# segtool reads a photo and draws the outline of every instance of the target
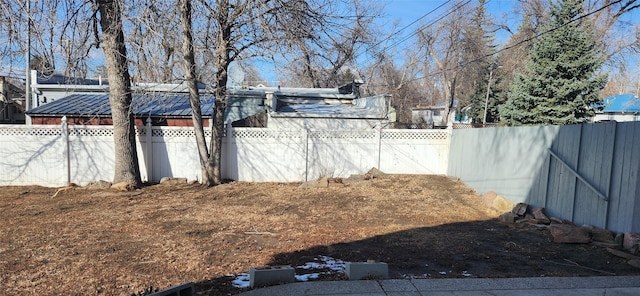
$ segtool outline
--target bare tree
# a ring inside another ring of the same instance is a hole
[[[310,38],[299,39],[294,42],[292,47],[283,58],[286,62],[285,70],[290,83],[308,87],[334,87],[343,83],[346,73],[360,72],[357,66],[356,58],[378,41],[373,28],[375,18],[381,15],[380,8],[371,2],[350,0],[343,8],[334,8],[339,11],[330,12],[333,16],[326,16],[325,21],[314,36]]]
[[[132,107],[132,98],[130,88],[130,79],[127,62],[127,56],[122,25],[120,0],[97,0],[96,4],[100,15],[100,24],[102,31],[101,45],[105,56],[109,79],[109,94],[114,132],[115,166],[114,182],[128,182],[134,187],[139,187],[141,183],[137,154],[135,138],[134,117]]]
[[[202,10],[191,8],[191,0],[183,0],[180,5],[183,33],[183,43],[184,67],[189,81],[195,128],[198,136],[204,138],[201,115],[198,110],[197,92],[194,88],[194,78],[197,74],[193,46],[189,39],[193,40],[193,21],[190,21],[190,15],[195,11],[205,11],[205,19],[200,23],[200,27],[210,31],[197,33],[204,38],[198,40],[205,50],[202,60],[213,61],[213,65],[204,64],[200,69],[211,66],[214,70],[212,83],[215,101],[212,119],[212,132],[208,152],[204,140],[198,140],[203,176],[202,184],[210,186],[220,184],[222,180],[221,171],[221,142],[225,127],[224,114],[226,106],[226,92],[229,64],[236,60],[263,55],[265,50],[277,45],[290,46],[294,41],[314,36],[313,30],[322,24],[323,15],[317,10],[323,6],[312,7],[307,1],[299,0],[257,1],[252,0],[240,1],[218,0],[211,3],[203,0],[199,4]],[[212,35],[215,40],[210,40]]]
[[[435,28],[431,27],[423,29],[418,33],[420,50],[424,50],[426,62],[433,62],[437,67],[441,85],[438,86],[442,91],[442,97],[446,98],[445,103],[444,114],[441,125],[445,125],[451,120],[451,116],[456,98],[456,88],[458,85],[458,79],[463,68],[463,52],[462,41],[463,31],[467,24],[468,18],[466,17],[469,13],[466,2],[457,2],[449,11],[447,15]]]

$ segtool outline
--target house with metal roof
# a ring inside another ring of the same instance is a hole
[[[364,97],[360,97],[359,86],[362,81],[355,81],[336,88],[279,88],[267,92],[266,104],[268,119],[268,128],[279,129],[304,129],[308,130],[345,129],[366,129],[379,128],[388,126],[392,112],[389,95],[380,95]]]
[[[72,94],[28,111],[26,115],[30,116],[33,124],[61,124],[62,117],[66,117],[69,124],[95,125],[112,125],[111,110],[108,94]],[[132,93],[132,99],[133,111],[136,125],[143,125],[150,119],[153,126],[193,126],[189,95],[184,93],[173,93],[152,92],[148,93]],[[228,96],[227,108],[225,116],[225,122],[234,122],[264,111],[263,98],[259,93],[239,93],[231,92]],[[214,96],[205,94],[200,96],[203,122],[207,126],[213,113]]]
[[[637,95],[629,94],[621,94],[613,96],[604,99],[603,104],[603,109],[600,111],[596,111],[596,114],[593,119],[594,122],[598,122],[615,121],[619,122],[632,121],[640,121],[640,99]]]
[[[293,88],[271,87],[230,87],[227,91],[227,106],[225,114],[225,122],[234,126],[264,127],[278,129],[367,129],[385,126],[388,122],[390,97],[385,95],[360,98],[357,89],[359,85],[357,81],[338,88]],[[112,125],[108,94],[103,91],[95,93],[73,93],[27,111],[33,124],[60,124],[64,115],[70,124]],[[172,88],[166,89],[167,85],[157,85],[150,92],[149,88],[133,90],[133,110],[137,125],[144,125],[149,118],[155,126],[192,126],[191,112],[188,95],[185,89]],[[204,124],[208,125],[213,112],[214,97],[204,91],[201,95],[201,107]]]

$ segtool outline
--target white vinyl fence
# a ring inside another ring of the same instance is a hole
[[[447,169],[450,137],[451,132],[447,130],[395,130],[311,131],[299,130],[287,131],[258,128],[228,128],[223,142],[222,177],[242,181],[271,182],[291,182],[311,180],[321,177],[347,177],[352,174],[362,174],[375,167],[387,173],[404,174],[445,174]],[[111,126],[63,126],[26,126],[22,125],[0,126],[0,186],[23,185],[61,186],[71,182],[82,185],[99,180],[112,180],[114,168],[113,130]],[[138,157],[143,181],[157,182],[163,177],[179,177],[200,181],[200,169],[193,128],[183,127],[156,127],[148,126],[136,128]]]

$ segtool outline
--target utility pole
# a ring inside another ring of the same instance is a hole
[[[483,128],[486,124],[488,108],[488,102],[490,91],[492,77],[493,71],[493,64],[490,68],[490,74],[488,82],[486,95],[485,100],[484,109],[483,124]]]
[[[26,68],[25,66],[26,71],[25,76],[25,108],[27,111],[31,109],[33,105],[31,101],[31,84],[30,57],[31,53],[30,52],[31,46],[30,42],[31,24],[31,18],[30,14],[31,0],[27,0],[26,17],[27,24],[26,33],[26,47],[25,60]],[[27,124],[27,125],[31,125],[31,119],[28,115],[25,119]]]

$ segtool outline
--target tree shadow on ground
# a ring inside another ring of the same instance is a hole
[[[624,259],[613,256],[603,248],[588,244],[563,244],[553,243],[548,229],[524,224],[508,226],[495,219],[478,221],[453,223],[412,229],[381,235],[359,240],[317,246],[292,252],[276,254],[268,265],[283,265],[300,266],[322,256],[326,256],[344,261],[359,262],[371,260],[389,263],[389,278],[462,278],[466,277],[485,278],[523,277],[640,275],[640,270],[628,265]],[[220,293],[238,293],[244,291],[231,286],[230,278],[221,277],[197,284],[197,290],[209,295]],[[320,275],[319,280],[345,280],[344,274],[334,272]]]

